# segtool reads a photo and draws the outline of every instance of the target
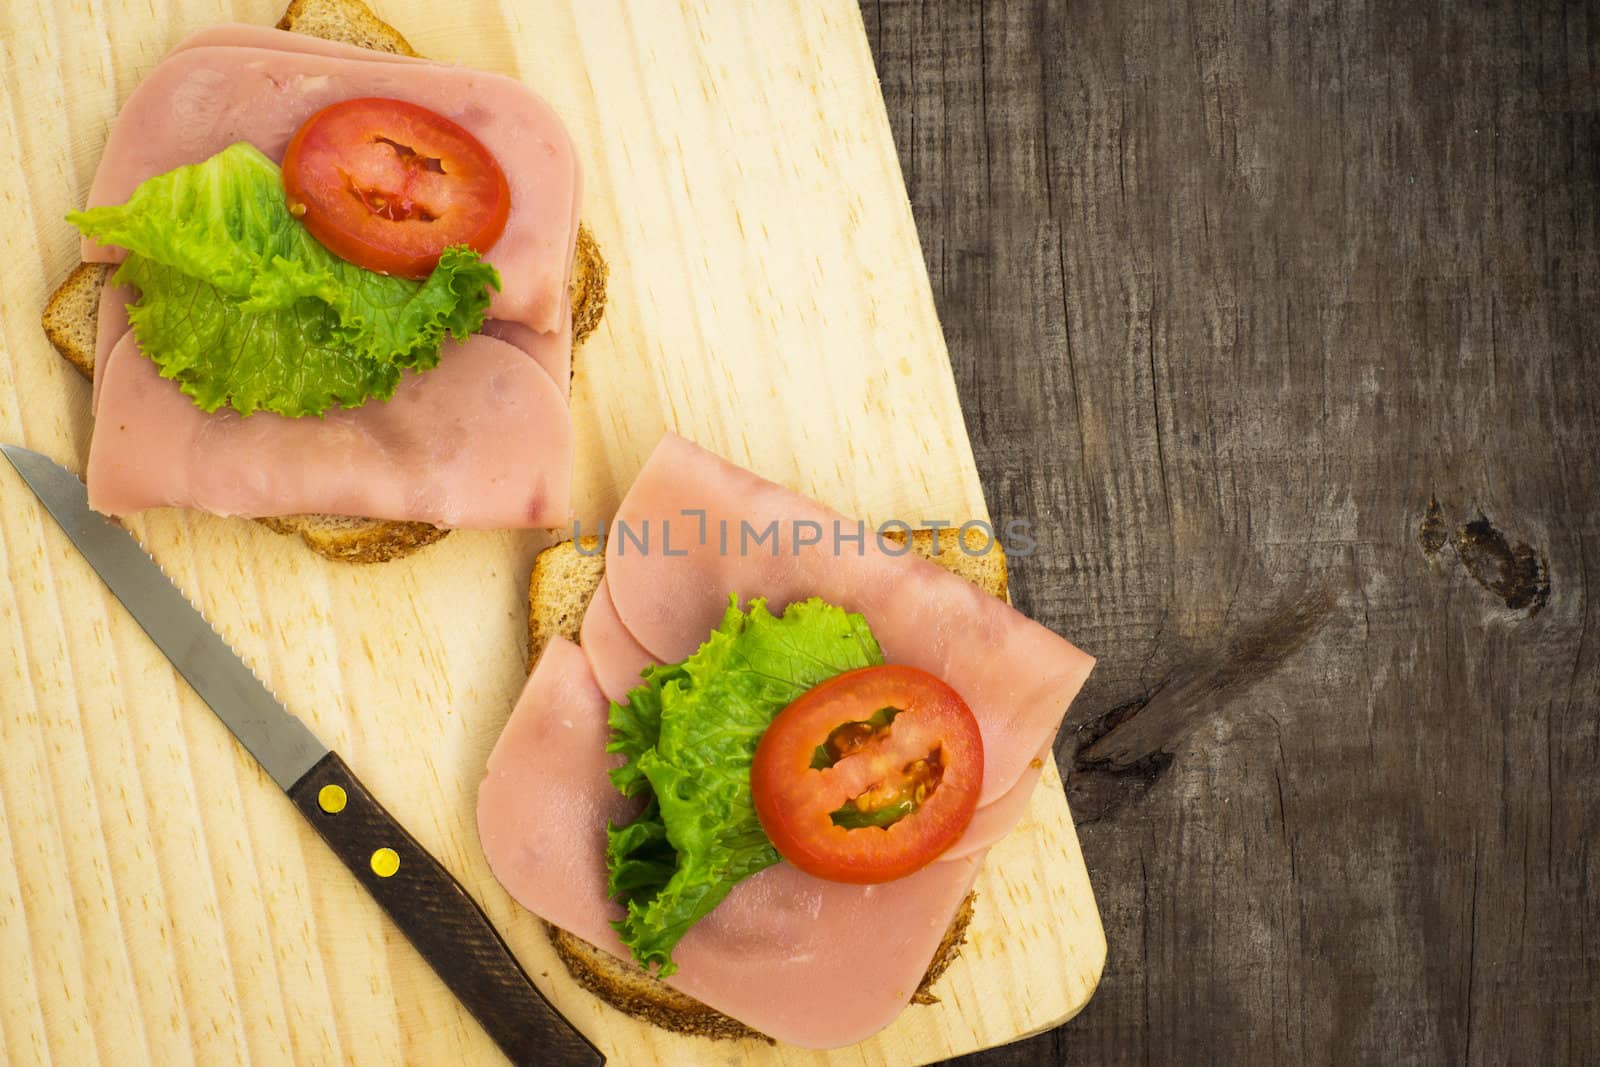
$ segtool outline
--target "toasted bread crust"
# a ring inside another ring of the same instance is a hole
[[[592,233],[586,224],[580,221],[578,230],[570,291],[571,295],[573,342],[575,348],[586,340],[599,325],[605,311],[607,292],[606,286],[609,268]]]
[[[583,987],[624,1013],[673,1032],[716,1040],[756,1039],[774,1045],[773,1039],[676,990],[646,973],[631,961],[621,960],[566,931],[547,923],[546,928],[559,957],[572,977]]]
[[[309,548],[332,561],[375,564],[400,558],[442,540],[450,531],[429,524],[329,515],[293,515],[256,520],[276,532],[299,535]],[[86,378],[93,379],[100,292],[115,268],[112,264],[80,263],[48,299],[42,317],[43,328],[53,347]],[[276,28],[393,54],[418,56],[404,36],[377,16],[359,0],[293,0]],[[595,330],[604,314],[608,268],[590,229],[580,221],[571,287],[574,349]]]
[[[384,52],[415,57],[419,55],[399,31],[379,18],[360,0],[292,0],[276,28]]]
[[[588,535],[575,542],[567,541],[540,552],[536,558],[530,580],[529,646],[527,668],[530,673],[551,636],[558,635],[577,643],[587,606],[604,573],[605,559],[597,536]]]
[[[280,534],[299,535],[309,548],[328,559],[348,563],[381,563],[406,556],[443,539],[451,531],[423,522],[396,521],[316,514],[258,518],[256,522]]]
[[[97,323],[101,289],[113,268],[111,264],[80,263],[48,299],[42,317],[43,329],[52,346],[84,377],[92,381],[94,374]]]
[[[932,988],[950,965],[959,956],[960,948],[965,942],[977,897],[976,891],[971,891],[966,896],[946,932],[912,998],[912,1003],[927,1005],[939,1003],[939,997],[932,993]]]
[[[576,982],[619,1010],[669,1031],[717,1040],[753,1038],[772,1043],[772,1039],[659,981],[629,960],[622,960],[561,928],[545,925],[560,958]],[[553,636],[578,642],[584,613],[605,572],[605,557],[597,537],[589,536],[576,543],[567,540],[545,550],[536,558],[530,579],[529,671]],[[1007,569],[1003,549],[974,529],[961,536],[956,529],[920,530],[911,532],[911,553],[936,563],[1003,600],[1007,594]],[[933,987],[959,953],[973,915],[976,893],[969,893],[953,918],[911,1001],[918,1004],[938,1003]],[[905,533],[887,530],[884,540],[904,545]]]

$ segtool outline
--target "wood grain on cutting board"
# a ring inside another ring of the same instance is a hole
[[[738,462],[868,521],[982,518],[985,508],[866,41],[854,4],[717,5],[410,2],[375,5],[424,55],[517,75],[551,100],[568,122],[585,168],[585,216],[612,264],[606,320],[576,358],[577,514],[588,523],[609,516],[663,430],[673,428]],[[0,1062],[494,1062],[494,1047],[99,583],[14,476],[0,486],[0,836]],[[941,1004],[912,1007],[876,1039],[827,1055],[676,1037],[630,1021],[569,982],[538,926],[493,881],[477,847],[472,801],[485,759],[522,683],[526,577],[545,534],[459,532],[413,558],[366,569],[328,562],[253,523],[161,510],[129,524],[242,655],[479,899],[554,1002],[618,1061],[918,1063],[984,1047],[1060,1023],[1089,999],[1105,957],[1104,938],[1055,767],[1049,765],[1021,827],[990,853],[967,946],[936,988]],[[49,349],[37,325],[43,299],[77,260],[77,238],[61,218],[83,198],[115,110],[147,70],[188,31],[219,21],[276,22],[280,3],[152,3],[149,7],[21,0],[0,9],[0,131],[15,163],[1,170],[0,434],[82,469],[90,428],[87,384]]]

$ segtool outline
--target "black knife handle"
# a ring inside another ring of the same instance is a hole
[[[597,1067],[606,1061],[599,1051],[544,999],[481,909],[460,884],[383,808],[336,753],[329,752],[287,792],[292,801],[514,1064]]]

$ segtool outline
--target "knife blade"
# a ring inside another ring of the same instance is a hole
[[[85,486],[75,475],[43,455],[14,445],[0,444],[1,452],[109,588],[189,684],[284,792],[513,1063],[596,1067],[606,1060],[584,1035],[554,1009],[529,978],[489,920],[465,889],[384,809],[342,760],[276,698],[195,608],[130,533],[89,508]]]

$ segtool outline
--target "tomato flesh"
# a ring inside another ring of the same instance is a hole
[[[848,671],[808,691],[778,715],[759,741],[751,768],[753,801],[764,830],[784,859],[815,877],[849,883],[880,883],[907,876],[933,861],[959,838],[975,812],[983,778],[983,747],[976,719],[958,693],[937,677],[913,667],[891,665]]]
[[[503,233],[510,209],[509,185],[497,160],[470,132],[444,116],[409,102],[380,98],[363,98],[331,104],[312,115],[292,136],[283,159],[283,179],[290,210],[333,253],[366,269],[417,279],[431,274],[445,248],[462,244],[485,253]]]

